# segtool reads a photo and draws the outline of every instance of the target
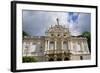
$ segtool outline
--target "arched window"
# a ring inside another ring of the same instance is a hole
[[[63,43],[63,49],[67,49],[67,42],[65,40]]]
[[[81,51],[81,43],[79,41],[77,44],[77,51]]]
[[[49,49],[50,47],[50,50],[53,50],[54,48],[54,42],[52,40],[50,43]]]
[[[87,52],[88,52],[88,46],[86,42],[84,42],[84,51]]]
[[[73,50],[76,51],[77,51],[77,47],[75,43],[73,45]]]

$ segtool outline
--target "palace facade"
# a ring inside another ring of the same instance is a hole
[[[26,56],[32,56],[37,60],[41,62],[44,61],[60,61],[75,60],[87,60],[91,58],[91,54],[90,54],[87,42],[87,39],[84,37],[75,36],[71,36],[69,29],[70,28],[65,28],[64,26],[60,25],[59,26],[59,21],[57,18],[57,25],[53,26],[52,26],[45,32],[45,36],[34,36],[30,37],[26,36],[23,38],[23,46],[22,51],[23,49],[23,54],[21,55]]]

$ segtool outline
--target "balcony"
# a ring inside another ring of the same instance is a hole
[[[60,50],[56,49],[58,50],[49,50],[45,51],[47,55],[48,54],[59,54],[66,53],[70,53],[70,51],[68,50]]]

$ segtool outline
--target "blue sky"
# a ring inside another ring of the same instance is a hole
[[[49,29],[48,28],[52,25],[53,26],[57,24],[56,18],[60,19],[59,20],[59,24],[66,27],[66,28],[69,27],[71,34],[72,35],[76,36],[81,34],[82,32],[86,31],[90,31],[91,21],[91,14],[87,13],[83,13],[69,12],[58,12],[42,11],[37,11],[27,10],[23,10],[22,28],[24,32],[25,31],[27,33],[32,36],[43,36],[45,35],[45,31]]]

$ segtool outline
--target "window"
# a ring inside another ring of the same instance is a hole
[[[63,35],[66,36],[66,34]]]
[[[57,35],[60,36],[60,34]]]
[[[80,56],[80,60],[83,60],[83,58],[84,57]]]
[[[31,52],[36,52],[36,44],[33,44],[31,50]]]
[[[52,51],[54,48],[54,42],[50,42],[50,45],[49,47]]]
[[[84,43],[84,51],[88,52],[88,48],[87,43]]]
[[[67,49],[67,42],[63,42],[63,49]]]
[[[76,51],[77,49],[76,44],[73,44],[73,50]]]
[[[80,42],[78,42],[77,45],[77,51],[80,51],[81,49]]]
[[[23,54],[25,54],[26,57],[29,53],[29,48],[30,47],[26,46],[25,47]]]
[[[51,36],[54,36],[52,33]]]

